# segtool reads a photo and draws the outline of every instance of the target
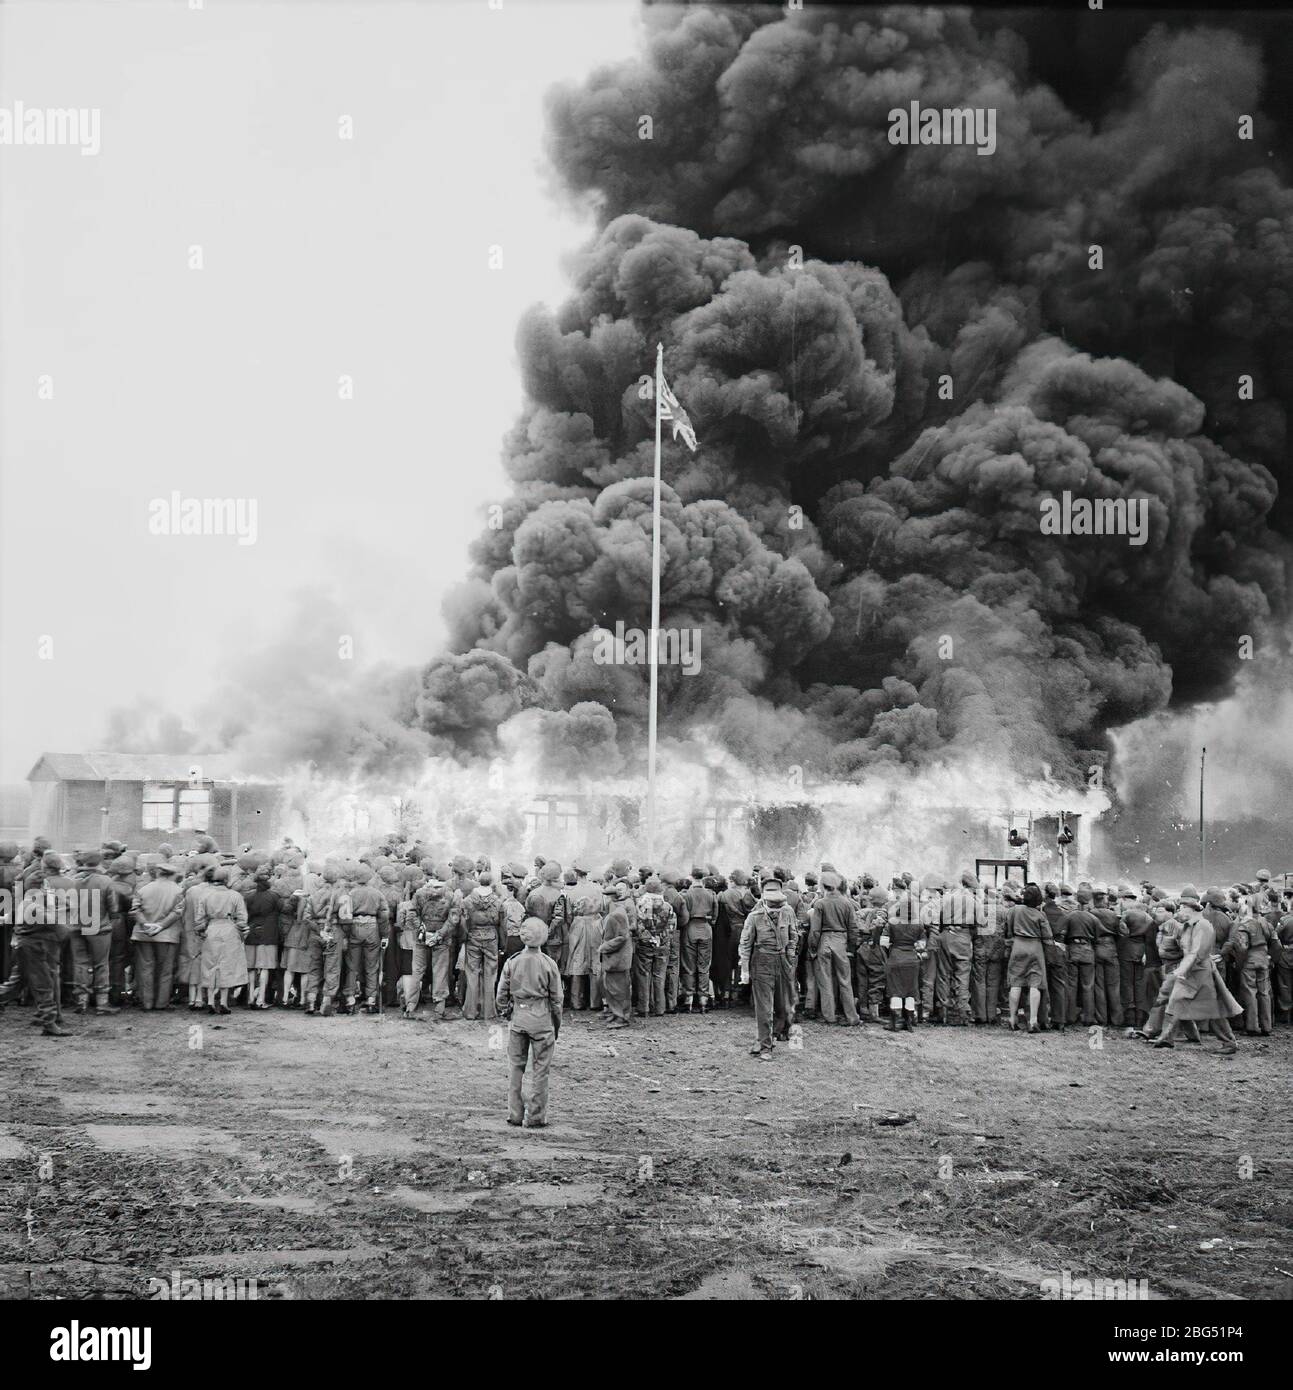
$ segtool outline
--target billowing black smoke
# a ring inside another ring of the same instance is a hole
[[[815,4],[798,13],[771,8],[649,9],[645,55],[551,98],[551,156],[571,195],[595,200],[601,230],[576,265],[573,295],[558,312],[530,312],[518,336],[528,404],[504,444],[513,491],[474,548],[474,573],[448,604],[453,654],[431,662],[411,696],[410,721],[439,753],[488,754],[509,717],[537,708],[544,754],[614,770],[637,762],[647,708],[646,668],[599,662],[595,628],[649,626],[652,414],[638,387],[663,341],[667,375],[701,436],[697,455],[666,443],[662,625],[703,631],[702,671],[662,670],[663,729],[675,739],[702,732],[753,768],[795,764],[851,780],[884,763],[922,764],[970,751],[1028,770],[1065,766],[1117,724],[1229,691],[1246,634],[1260,645],[1286,616],[1287,562],[1276,479],[1287,481],[1286,403],[1293,396],[1293,192],[1286,184],[1286,112],[1263,106],[1270,40],[1253,25],[1138,24],[1135,46],[1077,44],[1066,68],[1042,18],[905,9],[830,12]],[[924,107],[994,108],[997,148],[891,145],[888,112],[916,100]],[[1084,499],[1147,499],[1147,537],[1042,534],[1041,501],[1067,492]],[[1030,42],[1052,80],[1070,74],[1072,94],[1030,74]],[[1255,139],[1239,139],[1242,116],[1253,117]],[[1065,22],[1099,30],[1102,14]]]

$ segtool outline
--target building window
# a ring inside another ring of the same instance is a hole
[[[172,786],[145,783],[143,791],[142,814],[142,829],[169,832],[175,828],[175,790]]]
[[[210,789],[180,789],[178,795],[179,799],[177,828],[204,832],[209,830],[211,798]]]
[[[573,832],[577,830],[579,817],[579,807],[577,802],[566,800],[557,800],[553,805],[551,828],[556,832]]]
[[[546,833],[549,827],[550,811],[550,803],[545,800],[536,801],[525,807],[523,813],[525,820],[528,834],[532,836]]]

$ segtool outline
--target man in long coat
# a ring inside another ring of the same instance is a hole
[[[1168,998],[1162,1031],[1154,1046],[1158,1048],[1174,1046],[1173,1037],[1178,1023],[1183,1020],[1212,1023],[1212,1032],[1222,1041],[1220,1051],[1227,1054],[1237,1052],[1237,1047],[1229,1019],[1242,1013],[1243,1009],[1228,990],[1213,958],[1215,935],[1213,927],[1202,914],[1199,899],[1182,897],[1177,917],[1183,924],[1181,939],[1183,959],[1171,977],[1171,992]]]

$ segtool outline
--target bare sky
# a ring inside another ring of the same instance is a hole
[[[464,572],[483,504],[505,492],[498,447],[522,400],[513,342],[522,309],[564,297],[562,257],[586,238],[592,221],[556,204],[541,163],[542,95],[549,86],[630,52],[637,42],[636,2],[538,0],[329,3],[55,3],[0,6],[0,106],[99,108],[101,151],[0,144],[0,759],[0,781],[21,781],[42,749],[79,750],[101,743],[108,709],[145,694],[182,711],[282,626],[293,588],[325,586],[341,603],[359,660],[426,658],[441,642],[440,597]],[[258,539],[150,534],[149,503],[180,495],[256,499]],[[337,399],[341,375],[354,378],[354,400]],[[39,399],[39,378],[53,378],[53,399]],[[190,247],[201,246],[203,269],[189,270]],[[338,138],[342,117],[353,119],[353,140]],[[502,248],[502,269],[487,265],[493,245]]]

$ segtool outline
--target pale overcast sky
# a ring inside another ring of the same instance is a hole
[[[329,3],[54,3],[0,6],[0,108],[99,108],[101,151],[0,145],[0,632],[5,675],[0,698],[0,781],[21,781],[42,749],[80,750],[100,743],[108,709],[146,693],[181,711],[280,626],[292,587],[326,585],[364,618],[357,658],[421,659],[441,643],[440,596],[464,572],[483,504],[505,492],[498,445],[521,403],[513,335],[524,307],[565,296],[562,257],[586,239],[592,223],[556,206],[540,159],[544,90],[633,51],[639,37],[636,0],[537,0]],[[258,541],[149,534],[149,502],[181,495],[257,499]],[[354,401],[337,400],[341,375],[354,377]],[[488,247],[502,246],[503,269],[488,269]],[[203,269],[189,270],[190,246],[201,246]],[[342,117],[353,119],[353,140],[338,138]],[[52,377],[53,399],[40,399],[40,378]],[[52,638],[53,660],[40,658],[41,637]]]

